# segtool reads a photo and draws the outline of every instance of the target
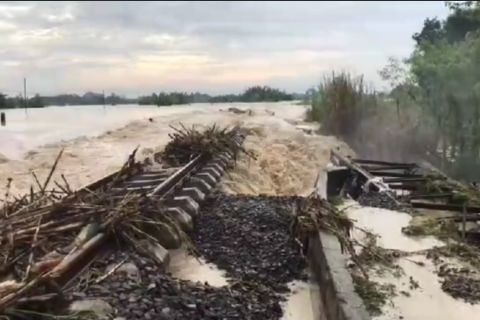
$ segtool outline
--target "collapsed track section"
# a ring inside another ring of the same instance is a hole
[[[199,205],[216,185],[235,156],[234,152],[224,151],[211,156],[204,154],[193,155],[192,159],[182,167],[164,169],[136,162],[134,152],[122,169],[70,194],[58,202],[42,206],[27,205],[6,216],[1,227],[4,262],[1,272],[3,279],[9,279],[2,282],[0,287],[0,310],[5,311],[12,307],[25,308],[40,304],[52,304],[63,299],[63,294],[89,267],[95,261],[126,245],[137,247],[142,253],[151,255],[161,265],[168,261],[168,249],[178,248],[181,244],[183,232],[193,229],[193,220],[199,211]],[[232,143],[240,146],[246,136],[239,130]],[[129,224],[129,231],[122,227]]]

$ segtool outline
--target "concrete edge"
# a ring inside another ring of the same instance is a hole
[[[351,275],[347,269],[346,264],[348,256],[342,253],[339,241],[334,235],[321,231],[314,236],[310,236],[309,245],[308,256],[311,267],[319,285],[323,308],[320,312],[329,320],[370,320],[371,316],[367,312],[362,300],[355,291]]]

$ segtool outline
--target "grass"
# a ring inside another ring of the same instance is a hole
[[[379,283],[371,280],[362,276],[352,275],[354,286],[356,292],[360,297],[363,301],[366,308],[370,315],[375,316],[382,314],[382,307],[386,304],[390,297],[396,295],[394,286],[390,285],[382,285]]]
[[[307,120],[322,122],[324,130],[329,133],[344,137],[348,136],[355,132],[358,124],[358,119],[362,118],[364,114],[376,106],[376,96],[374,91],[368,89],[363,80],[363,76],[358,77],[354,77],[350,74],[345,72],[337,73],[333,72],[325,77],[312,98],[312,104],[307,116]]]

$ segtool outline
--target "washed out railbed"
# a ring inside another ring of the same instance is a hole
[[[296,319],[289,308],[304,305],[301,319],[366,319],[354,295],[346,297],[345,292],[353,292],[352,286],[338,269],[342,267],[339,263],[333,264],[332,253],[341,255],[341,241],[346,239],[342,218],[335,215],[327,203],[313,198],[306,202],[320,205],[312,212],[298,211],[305,198],[293,197],[253,197],[213,194],[204,202],[236,155],[230,151],[219,155],[213,153],[210,162],[195,158],[182,167],[163,172],[141,172],[141,178],[135,175],[116,181],[116,175],[111,175],[91,185],[90,189],[102,188],[112,181],[121,183],[106,188],[120,201],[130,194],[167,195],[147,207],[149,216],[165,214],[165,219],[156,222],[157,227],[154,244],[150,243],[150,234],[144,231],[141,219],[132,225],[139,239],[124,238],[114,237],[105,251],[97,252],[87,262],[88,270],[75,270],[76,278],[72,281],[47,283],[46,294],[31,297],[27,295],[20,298],[18,306],[4,311],[14,318],[45,319],[52,316],[30,311],[46,312],[59,308],[67,318],[78,319],[91,316],[91,310],[98,316],[109,318],[120,316],[127,319],[160,318],[195,318]],[[194,278],[182,280],[169,270],[170,250],[178,250],[181,244],[193,256],[214,264],[225,273],[226,283],[197,283]],[[289,292],[291,288],[303,288],[304,298],[295,305]],[[341,276],[344,285],[334,279],[334,273]],[[240,145],[242,137],[235,138],[235,145]],[[87,195],[91,192],[82,190],[79,194]],[[320,288],[316,289],[315,283],[320,283]],[[150,189],[144,193],[145,185]],[[160,183],[155,187],[157,179]]]
[[[372,238],[365,237],[364,231],[354,233],[354,237],[370,252],[368,272],[372,281],[357,288],[368,305],[374,296],[379,298],[375,307],[375,319],[396,319],[400,317],[415,320],[430,317],[437,319],[460,319],[475,318],[480,310],[480,257],[478,249],[478,207],[479,192],[476,188],[453,180],[434,168],[424,164],[387,162],[383,161],[347,158],[333,151],[332,160],[337,166],[329,169],[328,195],[355,223],[356,229],[371,231]],[[340,193],[356,200],[341,200]]]
[[[201,258],[216,265],[220,270],[224,270],[227,284],[210,284],[208,279],[196,282],[192,276],[189,281],[177,279],[175,272],[159,271],[153,262],[135,254],[125,252],[94,264],[100,275],[104,270],[124,260],[127,266],[101,283],[90,285],[84,292],[87,296],[104,300],[116,308],[115,315],[129,319],[140,319],[142,315],[147,319],[216,319],[299,319],[286,316],[288,312],[289,285],[295,280],[301,280],[308,285],[306,260],[291,236],[290,229],[295,198],[229,196],[221,194],[216,194],[208,198],[204,207],[200,210],[192,236],[193,243]],[[318,303],[307,300],[296,302],[301,304],[302,314],[298,315],[303,319],[319,319]]]

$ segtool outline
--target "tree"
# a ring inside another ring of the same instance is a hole
[[[44,107],[44,103],[42,99],[38,93],[34,96],[34,97],[29,99],[28,106],[34,108],[39,108]]]
[[[448,16],[444,24],[444,32],[447,40],[451,43],[463,41],[468,33],[473,32],[480,30],[480,8],[477,2],[469,1],[464,3],[456,3],[450,7],[453,13]]]
[[[410,94],[411,86],[411,82],[408,76],[408,73],[404,65],[401,61],[394,57],[389,57],[387,65],[378,72],[381,78],[389,84],[390,88],[390,94],[395,102],[396,110],[398,119],[400,119],[400,109],[401,101],[404,101]]]
[[[7,107],[6,95],[0,93],[0,109],[4,108],[8,108]]]
[[[436,17],[432,19],[428,18],[424,21],[424,25],[420,33],[416,33],[411,37],[416,41],[417,45],[427,42],[434,43],[444,38],[444,32],[442,24]]]

